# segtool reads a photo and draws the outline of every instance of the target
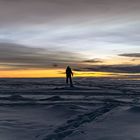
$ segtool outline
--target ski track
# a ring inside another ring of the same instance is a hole
[[[86,123],[89,123],[93,121],[99,117],[110,111],[119,105],[117,104],[106,104],[106,105],[100,108],[95,110],[95,111],[87,113],[80,115],[79,115],[75,118],[67,121],[66,124],[61,125],[63,126],[60,126],[54,130],[52,134],[47,135],[43,140],[62,140],[66,137],[70,135],[75,132],[76,129],[82,125]]]

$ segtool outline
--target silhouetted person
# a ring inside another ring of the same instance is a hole
[[[72,79],[73,73],[70,67],[68,66],[67,65],[66,72],[66,81],[67,85],[70,80],[70,86],[73,87]]]

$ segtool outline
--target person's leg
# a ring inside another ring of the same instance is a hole
[[[66,84],[68,84],[68,76],[66,76]]]
[[[72,77],[70,75],[69,79],[70,77],[70,86],[73,87]]]

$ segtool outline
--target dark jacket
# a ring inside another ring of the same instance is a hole
[[[66,75],[69,76],[73,75],[73,73],[70,67],[68,66],[66,70]]]

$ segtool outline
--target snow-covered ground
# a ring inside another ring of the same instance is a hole
[[[87,78],[75,78],[74,83],[75,87],[71,88],[65,84],[65,79],[55,79],[0,79],[0,140],[139,140],[140,138],[140,81],[136,80],[121,80],[109,79],[101,78],[103,79]]]

